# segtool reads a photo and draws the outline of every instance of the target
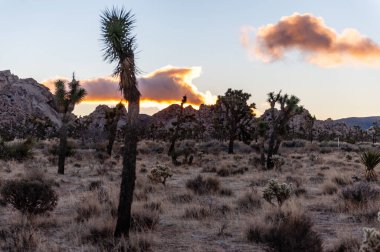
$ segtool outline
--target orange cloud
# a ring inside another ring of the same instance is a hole
[[[242,29],[240,41],[243,47],[247,49],[252,55],[266,62],[272,62],[284,58],[285,53],[294,50],[300,51],[308,62],[324,67],[330,67],[342,65],[359,65],[380,66],[380,45],[369,38],[364,36],[354,29],[346,29],[340,34],[333,29],[325,25],[324,20],[311,14],[300,14],[296,13],[292,15],[284,17],[276,24],[270,24],[261,27],[257,30],[255,39],[252,41],[250,36],[252,32],[252,28],[246,27]]]
[[[159,69],[138,79],[139,88],[142,95],[141,99],[143,107],[157,107],[161,109],[171,104],[180,102],[183,95],[187,95],[188,104],[199,105],[203,103],[208,104],[214,103],[217,98],[208,91],[204,92],[200,92],[192,82],[192,80],[200,76],[201,71],[201,67],[176,67],[168,66]],[[119,88],[119,82],[117,78],[109,77],[100,77],[95,79],[80,80],[81,85],[85,88],[88,94],[86,97],[84,102],[91,103],[102,103],[112,102],[112,103],[120,101],[122,97]],[[56,77],[56,78],[42,82],[52,91],[54,91],[54,82],[58,79],[66,80],[68,79]]]

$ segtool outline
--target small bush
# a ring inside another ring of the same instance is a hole
[[[276,199],[278,205],[281,206],[285,200],[289,199],[292,193],[292,189],[291,184],[285,184],[287,183],[279,184],[277,180],[271,179],[267,185],[263,192],[263,198],[268,202],[273,205],[272,199]]]
[[[219,191],[219,195],[224,196],[233,196],[234,194],[232,190],[230,188],[222,187]]]
[[[164,185],[166,184],[166,180],[170,177],[172,177],[173,174],[169,168],[165,166],[158,165],[155,169],[154,167],[147,176],[149,180],[153,183],[161,183]]]
[[[338,189],[336,185],[331,182],[328,182],[324,184],[322,190],[323,194],[331,195],[337,193]]]
[[[370,228],[365,227],[363,230],[364,234],[361,246],[360,248],[360,252],[375,252],[380,251],[380,231],[375,228]],[[380,221],[380,211],[378,214],[378,221]]]
[[[1,139],[0,142],[0,159],[7,160],[14,159],[20,161],[25,159],[31,156],[32,155],[31,151],[33,146],[33,142],[30,138],[24,141],[19,141],[8,143],[4,143]]]
[[[66,152],[66,157],[69,157],[74,155],[75,153],[76,145],[74,141],[67,141]],[[59,144],[55,144],[51,146],[49,150],[49,153],[54,156],[58,156],[59,152]]]
[[[157,225],[159,222],[159,215],[158,211],[152,211],[148,209],[140,208],[140,209],[132,211],[131,224],[131,228],[136,231],[141,232],[145,231],[154,230]]]
[[[83,222],[88,220],[92,217],[97,216],[101,213],[101,210],[100,205],[96,198],[91,198],[93,199],[85,200],[79,205],[78,206],[76,210],[77,214],[77,217],[74,219],[78,222]]]
[[[313,224],[310,218],[306,214],[289,211],[284,211],[280,209],[277,209],[266,218],[266,223],[262,224],[255,224],[249,227],[246,234],[247,239],[252,242],[259,243],[263,243],[269,247],[273,251],[284,252],[295,251],[322,252],[322,241],[319,234],[313,230]]]
[[[262,204],[261,197],[255,192],[250,192],[243,195],[243,196],[238,199],[237,204],[239,210],[246,212],[254,211],[255,210],[261,208]]]
[[[359,183],[343,188],[341,195],[346,202],[354,205],[355,206],[360,206],[365,205],[378,199],[380,195],[380,194],[379,190],[372,188],[370,184],[365,182],[359,182]]]
[[[186,184],[186,187],[191,190],[195,193],[200,195],[213,193],[217,193],[220,189],[220,181],[216,178],[213,177],[209,177],[205,179],[200,175],[199,175],[194,179],[189,179]]]
[[[181,194],[172,196],[170,199],[171,202],[175,204],[178,204],[189,203],[193,200],[193,196],[191,194],[185,193],[186,194]]]
[[[19,180],[9,181],[4,185],[1,191],[4,201],[10,204],[24,214],[41,214],[54,209],[57,204],[58,197],[50,185],[46,183],[41,181],[31,180],[24,180]]]
[[[336,241],[330,249],[327,249],[327,252],[355,252],[359,251],[360,246],[360,242],[356,238],[350,237],[343,237]]]
[[[194,207],[189,207],[185,209],[185,214],[184,212],[183,218],[190,219],[194,219],[199,220],[204,219],[210,216],[211,216],[211,212],[209,208],[198,206]]]

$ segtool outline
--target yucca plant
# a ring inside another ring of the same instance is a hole
[[[375,181],[376,179],[376,174],[374,170],[374,169],[380,162],[380,152],[368,151],[363,153],[362,154],[360,158],[362,165],[363,163],[366,169],[365,174],[367,181]]]

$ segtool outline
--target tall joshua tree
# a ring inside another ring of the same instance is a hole
[[[74,109],[75,105],[81,102],[84,98],[86,94],[86,90],[81,87],[79,81],[75,80],[75,75],[73,75],[72,81],[68,83],[69,90],[66,90],[64,81],[58,79],[55,83],[55,90],[54,97],[56,105],[58,111],[61,115],[62,124],[59,132],[60,138],[59,150],[58,169],[58,174],[64,174],[65,159],[67,150],[67,132],[69,115]]]
[[[270,118],[271,116],[270,125],[270,134],[268,146],[267,157],[267,169],[270,169],[274,167],[274,164],[272,158],[273,155],[278,153],[278,150],[282,141],[282,138],[286,135],[287,131],[287,125],[291,118],[303,111],[303,107],[298,105],[300,100],[299,98],[293,95],[290,96],[286,94],[282,95],[280,90],[280,92],[276,94],[272,92],[268,94],[268,98],[267,100],[270,106]],[[275,107],[277,103],[280,106],[278,111]]]
[[[112,153],[113,145],[116,138],[117,130],[117,126],[121,116],[124,106],[120,101],[114,108],[110,108],[108,111],[107,110],[105,115],[106,123],[106,128],[108,132],[108,139],[107,152],[110,156]]]
[[[137,146],[138,138],[137,133],[140,98],[140,93],[138,89],[136,77],[137,69],[135,65],[135,56],[136,44],[135,37],[132,33],[135,21],[132,13],[123,9],[112,8],[112,10],[106,9],[101,16],[101,23],[102,39],[104,43],[104,60],[110,63],[116,62],[118,64],[113,74],[120,78],[119,85],[120,90],[128,104],[127,122],[126,129],[123,162],[122,179],[120,189],[117,224],[114,233],[115,237],[119,237],[123,235],[129,238],[129,231],[131,223],[131,209],[136,176],[136,164]]]

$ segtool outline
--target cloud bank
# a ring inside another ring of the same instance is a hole
[[[188,104],[199,105],[203,103],[208,104],[212,103],[217,99],[209,91],[205,92],[200,92],[192,82],[194,79],[199,77],[201,73],[201,67],[180,67],[166,66],[146,75],[142,77],[138,78],[138,84],[141,95],[142,106],[148,106],[152,107],[162,105],[167,106],[168,104],[177,103],[181,100],[183,95],[187,95]],[[116,102],[120,101],[122,97],[119,88],[119,83],[118,79],[110,77],[101,77],[93,79],[80,80],[81,85],[85,88],[88,94],[85,99],[85,102]],[[67,81],[67,79],[58,77],[42,82],[45,86],[49,87],[51,91],[54,91],[54,82],[58,79],[62,79]]]
[[[251,35],[255,30],[251,27],[242,27],[240,40],[243,47],[247,49],[251,55],[266,62],[271,62],[283,59],[287,52],[295,50],[301,52],[304,60],[322,67],[331,67],[343,65],[357,65],[380,66],[380,45],[369,38],[361,34],[356,29],[345,29],[342,33],[338,33],[333,29],[327,26],[322,18],[313,16],[312,14],[304,14],[294,13],[293,15],[284,17],[276,24],[268,24],[257,29],[254,39],[251,39]]]

